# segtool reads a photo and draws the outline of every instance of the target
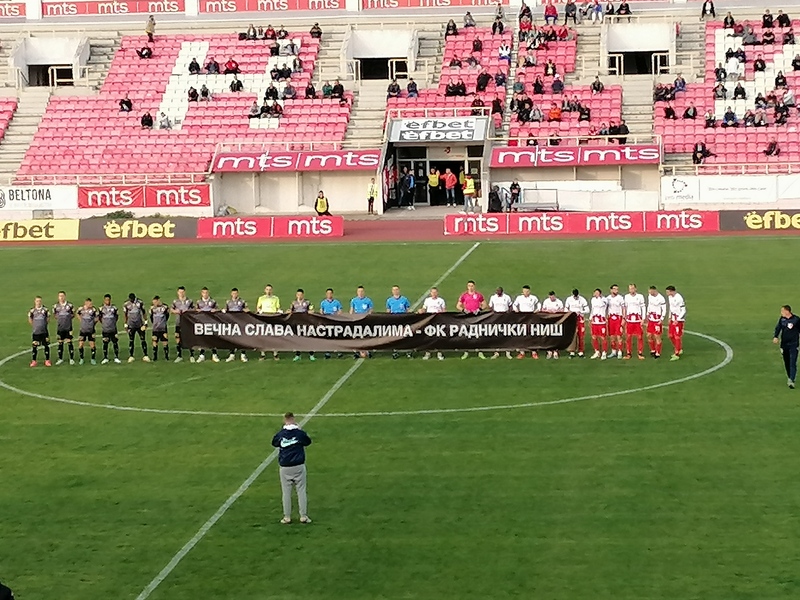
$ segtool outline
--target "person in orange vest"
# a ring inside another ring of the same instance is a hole
[[[329,210],[329,204],[328,200],[325,196],[323,191],[319,191],[317,198],[315,199],[315,203],[314,207],[316,212],[318,216],[332,216]]]

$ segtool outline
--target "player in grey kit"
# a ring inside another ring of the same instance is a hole
[[[203,287],[199,298],[196,304],[196,310],[199,312],[217,312],[217,304],[215,300],[211,298],[207,287]],[[199,363],[205,361],[205,349],[201,349],[197,361]],[[216,349],[212,349],[212,362],[220,362]]]
[[[99,311],[93,306],[91,298],[87,298],[82,307],[78,309],[77,314],[80,323],[79,334],[79,364],[84,365],[84,344],[88,341],[91,351],[91,364],[96,365],[96,346],[94,338],[99,317]]]
[[[164,359],[169,362],[168,327],[168,322],[171,309],[162,303],[159,296],[154,296],[150,313],[150,319],[152,326],[152,336],[153,356],[152,360],[156,361],[158,357],[158,343],[161,342],[163,349]]]
[[[74,365],[74,350],[72,328],[72,324],[75,317],[74,308],[73,304],[67,301],[65,291],[58,291],[58,301],[53,307],[53,314],[56,319],[57,327],[58,355],[57,366],[63,364],[64,344],[67,341],[69,354],[69,361],[70,365]]]
[[[43,346],[45,357],[45,366],[51,367],[50,357],[49,334],[48,330],[49,318],[49,311],[43,305],[41,296],[35,296],[34,305],[28,314],[28,321],[32,328],[32,359],[29,367],[36,367],[39,346]]]
[[[114,356],[114,361],[117,365],[121,362],[119,356],[118,325],[119,313],[117,307],[112,304],[110,294],[104,294],[103,304],[99,309],[99,318],[101,326],[103,348],[103,359],[100,363],[104,365],[109,363],[108,353],[109,343],[113,344]]]
[[[171,311],[175,316],[175,335],[177,356],[174,363],[182,362],[182,356],[183,348],[181,342],[181,333],[180,326],[181,314],[194,309],[194,303],[191,299],[187,298],[184,286],[177,287],[177,298],[171,303]],[[194,352],[194,348],[189,348],[190,360],[191,364],[195,362]]]
[[[135,361],[134,354],[135,339],[138,334],[140,339],[144,362],[149,362],[147,343],[145,337],[147,323],[145,317],[145,310],[143,302],[133,293],[129,293],[128,300],[123,305],[123,309],[125,321],[125,328],[129,337],[129,355],[128,362],[131,363]]]
[[[313,306],[310,301],[304,297],[304,291],[302,288],[297,290],[295,300],[291,303],[290,310],[291,313],[306,313],[313,312]],[[293,361],[298,363],[301,359],[301,352],[296,351]],[[316,361],[315,354],[312,350],[309,354],[309,361]]]
[[[223,312],[227,312],[231,313],[236,312],[249,312],[247,304],[239,295],[239,292],[237,288],[232,288],[230,299],[227,301]],[[248,361],[245,350],[240,350],[240,359],[243,363]],[[235,350],[232,350],[226,360],[226,362],[232,362],[235,358]]]

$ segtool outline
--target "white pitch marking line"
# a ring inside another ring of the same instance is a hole
[[[159,585],[165,580],[184,558],[203,538],[241,496],[245,493],[264,471],[278,457],[278,449],[271,452],[239,487],[217,510],[201,527],[195,534],[173,557],[169,562],[159,573],[143,590],[135,600],[146,600]],[[364,358],[358,360],[344,375],[340,377],[311,410],[300,422],[301,427],[311,420],[364,363]],[[481,244],[477,242],[454,263],[434,285],[438,285],[458,267]],[[422,302],[427,293],[417,303]]]

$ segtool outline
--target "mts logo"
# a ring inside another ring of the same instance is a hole
[[[219,221],[212,222],[212,237],[251,237],[258,235],[258,222],[254,220],[250,220],[239,218],[233,220]]]
[[[655,229],[660,230],[674,230],[678,231],[693,230],[698,230],[703,228],[704,222],[702,215],[695,213],[689,213],[682,211],[679,213],[658,213],[656,216]]]
[[[626,231],[631,229],[633,225],[630,214],[619,214],[611,211],[610,213],[598,215],[586,215],[585,231],[590,232],[595,231],[599,232],[616,231]]]
[[[486,216],[481,214],[466,216],[458,216],[453,219],[453,233],[499,233],[501,229],[501,222],[499,217],[493,216]]]
[[[202,12],[208,13],[238,12],[238,7],[235,0],[211,0],[204,3]]]
[[[313,217],[308,219],[289,219],[287,223],[287,232],[289,236],[305,236],[328,235],[332,234],[333,230],[332,222],[327,219],[322,219],[318,217]]]
[[[201,188],[194,186],[187,187],[183,185],[169,188],[146,188],[146,207],[167,207],[172,206],[176,207],[201,206],[209,206],[208,187]]]
[[[0,17],[17,17],[24,16],[24,4],[4,2],[0,4]]]
[[[309,10],[313,11],[318,10],[337,10],[341,8],[340,1],[338,0],[309,0]]]
[[[128,4],[125,2],[112,1],[114,2],[99,2],[97,5],[97,13],[100,15],[126,14],[130,12]]]
[[[123,187],[109,186],[111,187],[93,188],[83,188],[79,190],[79,208],[110,208],[143,207],[143,199],[142,188],[137,186],[133,187]]]
[[[398,0],[362,0],[362,7],[365,9],[385,9],[396,8],[400,5]]]
[[[64,2],[62,3],[43,3],[44,15],[45,17],[52,16],[71,16],[79,14],[77,5],[69,2]]]
[[[257,9],[259,12],[274,11],[287,11],[289,8],[287,0],[258,0]]]

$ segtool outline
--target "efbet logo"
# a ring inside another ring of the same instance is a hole
[[[146,223],[133,219],[135,220],[117,221],[109,221],[102,227],[106,237],[110,239],[170,239],[175,238],[175,224],[170,219],[163,222]]]
[[[771,210],[760,214],[755,211],[751,211],[744,215],[743,219],[747,228],[751,230],[777,230],[796,229],[800,230],[800,213],[791,214],[785,213],[779,210]]]

